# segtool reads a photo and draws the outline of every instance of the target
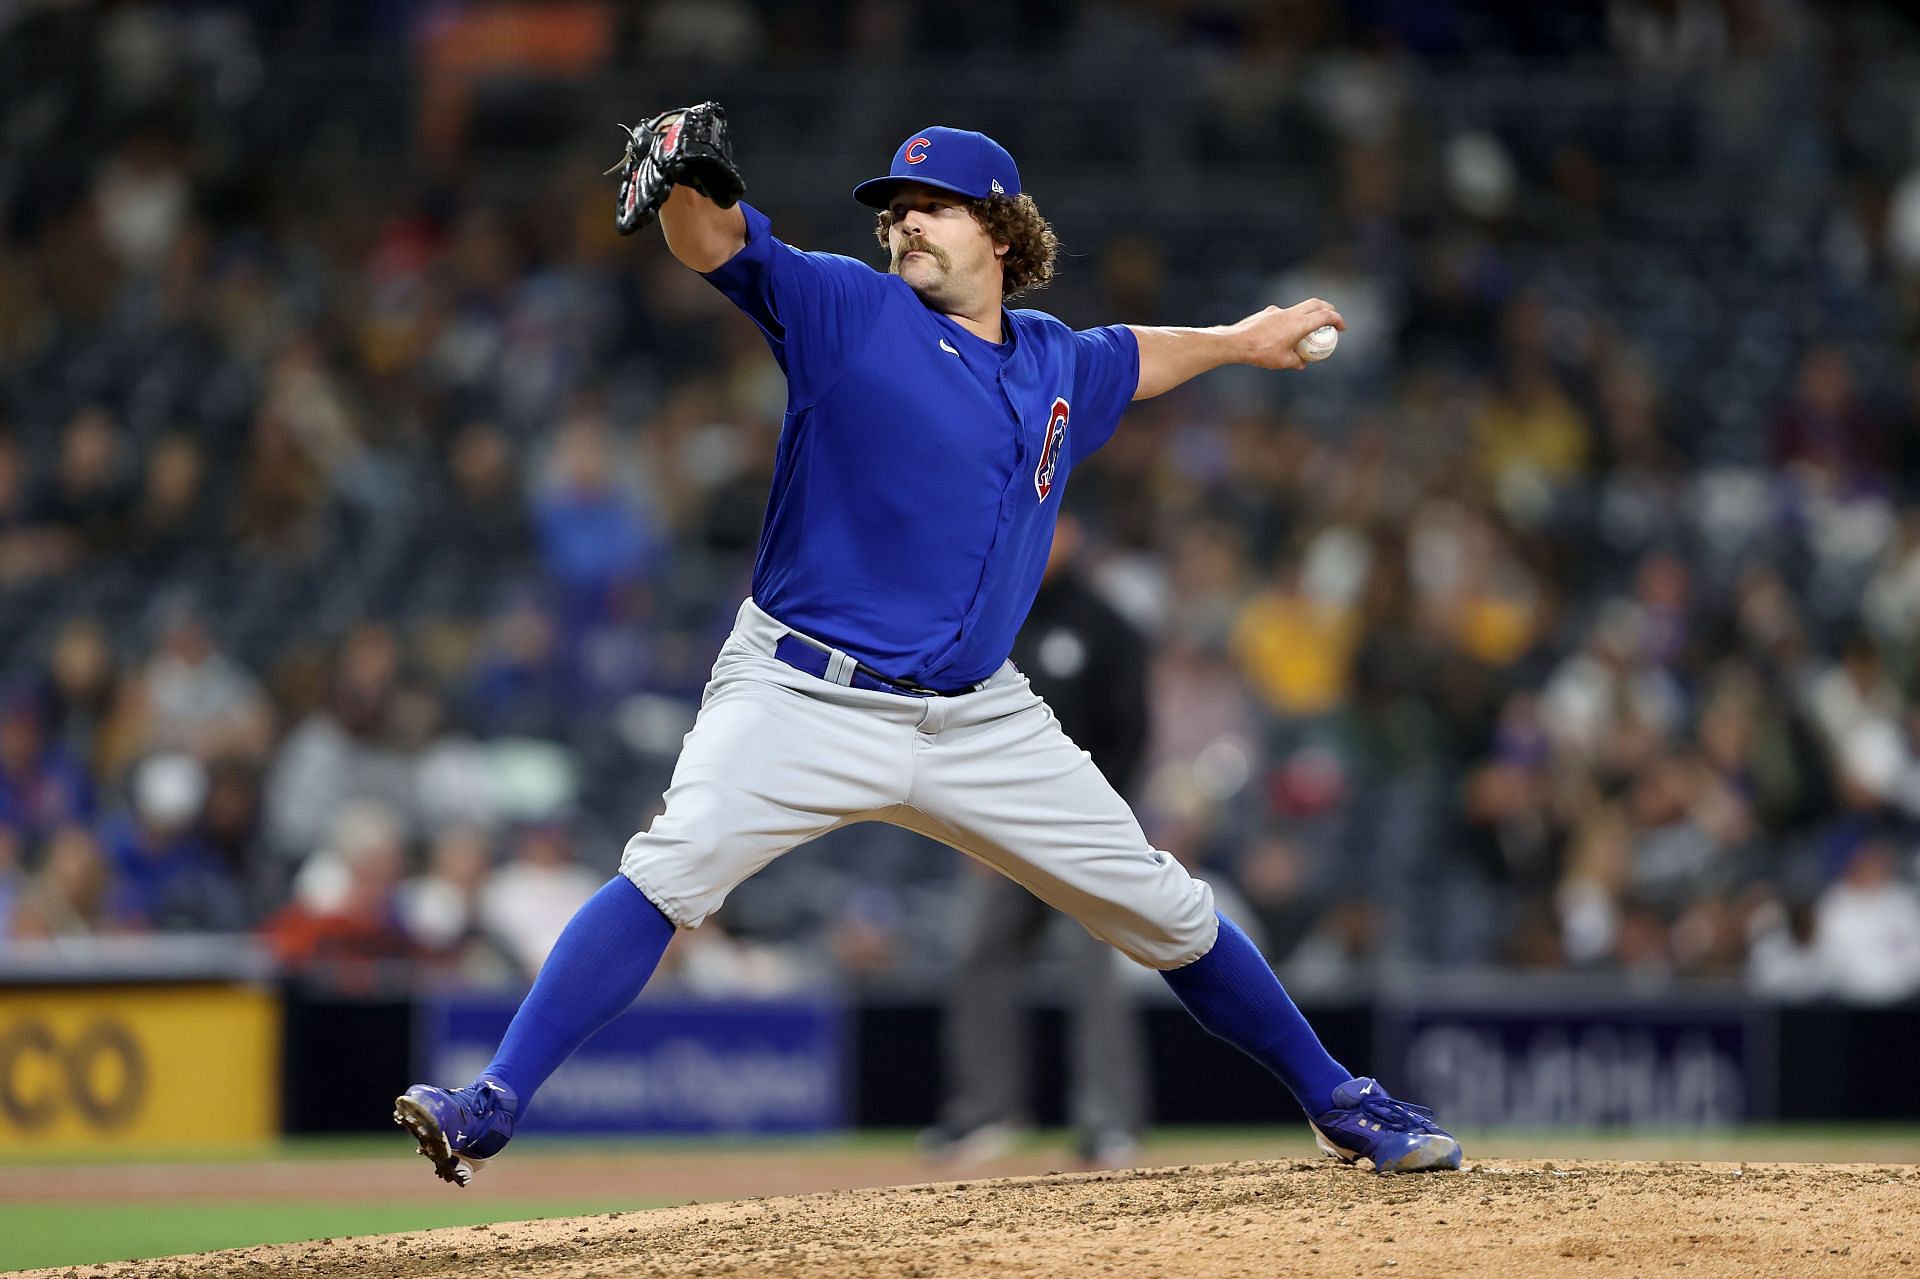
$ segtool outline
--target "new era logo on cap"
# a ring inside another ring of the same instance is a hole
[[[912,134],[896,153],[888,174],[862,183],[852,192],[856,200],[875,208],[886,209],[895,187],[905,180],[975,198],[1020,194],[1021,188],[1017,167],[1004,147],[982,133],[937,126]]]

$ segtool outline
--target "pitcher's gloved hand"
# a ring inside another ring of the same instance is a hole
[[[615,228],[625,236],[652,222],[673,185],[686,185],[723,208],[732,207],[744,194],[744,184],[732,156],[725,112],[717,103],[707,102],[692,107],[669,110],[636,127],[620,126],[628,135],[623,159],[606,172],[620,174]]]

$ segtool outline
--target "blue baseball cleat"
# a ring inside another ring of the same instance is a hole
[[[417,1138],[420,1153],[431,1160],[439,1178],[465,1188],[481,1165],[502,1150],[512,1136],[519,1106],[515,1093],[492,1079],[482,1079],[464,1089],[448,1090],[426,1085],[413,1085],[394,1101],[394,1121]]]
[[[1460,1143],[1434,1123],[1431,1110],[1393,1099],[1374,1078],[1357,1078],[1339,1086],[1333,1094],[1333,1108],[1309,1121],[1318,1145],[1326,1155],[1379,1172],[1408,1172],[1459,1168],[1463,1159]]]

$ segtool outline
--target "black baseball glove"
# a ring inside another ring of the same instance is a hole
[[[615,225],[620,234],[628,235],[653,221],[673,184],[687,185],[723,208],[734,206],[744,192],[744,184],[732,157],[725,113],[717,103],[707,102],[692,107],[666,111],[638,126],[619,126],[627,135],[625,156],[606,173],[620,175]]]

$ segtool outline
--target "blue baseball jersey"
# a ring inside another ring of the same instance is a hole
[[[1002,312],[1006,343],[989,343],[925,305],[905,281],[851,258],[796,250],[774,237],[766,216],[743,203],[748,237],[742,251],[706,277],[757,323],[787,377],[789,397],[751,589],[759,606],[791,627],[840,648],[883,674],[939,689],[985,680],[1005,661],[1040,584],[1064,487],[1073,467],[1109,439],[1139,383],[1138,341],[1123,325],[1076,332],[1049,315],[1028,309]]]

